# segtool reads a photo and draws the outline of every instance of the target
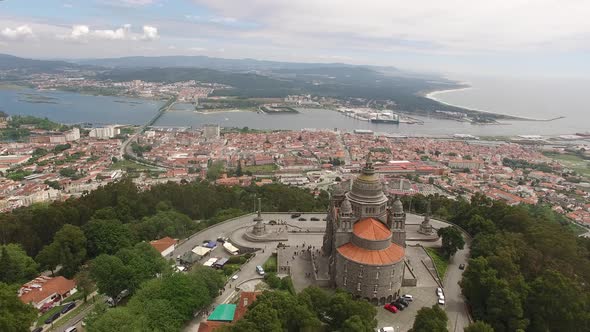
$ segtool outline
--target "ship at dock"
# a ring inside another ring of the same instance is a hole
[[[374,113],[370,115],[369,121],[372,123],[382,123],[395,124],[399,124],[400,122],[399,115],[395,114],[391,112],[384,112],[380,113]]]

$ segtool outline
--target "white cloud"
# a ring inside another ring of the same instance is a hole
[[[8,27],[4,28],[1,32],[0,30],[0,36],[1,36],[6,39],[11,40],[23,40],[25,39],[34,37],[34,34],[32,28],[28,25],[22,25],[13,29]]]
[[[102,29],[92,30],[86,25],[74,25],[68,34],[61,34],[57,36],[60,39],[81,42],[86,42],[91,39],[100,40],[140,40],[151,41],[159,38],[158,29],[152,26],[143,26],[143,34],[133,33],[131,29],[131,24],[126,24],[121,27],[116,29]]]
[[[189,51],[198,52],[206,51],[208,49],[201,47],[192,47],[188,49]]]
[[[115,40],[126,40],[131,38],[130,33],[131,24],[126,24],[122,27],[114,30],[97,30],[93,31],[93,35],[96,37],[100,39]]]
[[[149,41],[158,39],[159,37],[158,29],[155,27],[146,25],[144,26],[143,27],[143,34],[141,37],[142,40],[147,40]]]

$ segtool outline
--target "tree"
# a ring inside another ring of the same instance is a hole
[[[82,270],[77,273],[74,278],[76,282],[76,286],[79,291],[83,294],[84,298],[84,302],[86,302],[88,296],[93,289],[94,285],[94,284],[91,279],[90,272],[87,270]]]
[[[494,332],[494,329],[488,324],[482,321],[477,321],[473,323],[472,323],[464,329],[464,332]]]
[[[450,227],[440,228],[437,233],[442,239],[442,249],[448,257],[453,256],[459,249],[463,249],[465,242],[462,235],[461,231],[453,226],[448,226]]]
[[[4,283],[0,282],[0,331],[15,332],[28,332],[32,323],[37,318],[37,310],[29,304],[24,304],[17,296],[17,287],[12,287]]]
[[[8,252],[6,247],[3,246],[0,255],[0,282],[11,283],[16,282],[17,278],[17,273],[18,273],[16,264],[10,256]]]
[[[61,273],[67,277],[72,277],[86,258],[86,238],[80,228],[66,223],[55,235],[52,243],[44,248],[39,254],[37,258],[40,263],[53,271],[57,265],[62,265]]]
[[[281,320],[279,319],[277,310],[274,309],[271,304],[264,302],[250,308],[243,319],[251,324],[247,324],[251,326],[256,326],[256,331],[265,332],[283,332]],[[240,329],[239,322],[236,327]]]
[[[414,323],[411,332],[447,332],[447,323],[448,319],[446,313],[436,304],[429,308],[425,307],[421,308],[416,315]]]
[[[353,316],[358,316],[368,324],[372,328],[376,327],[377,323],[375,319],[376,313],[375,307],[365,300],[358,301],[351,298],[353,297],[348,293],[342,292],[338,292],[332,296],[327,314],[327,316],[331,317],[330,325],[333,330],[339,330],[347,319]]]
[[[140,321],[127,307],[119,307],[108,310],[88,320],[86,328],[88,332],[116,332],[139,331],[145,330],[141,328]]]
[[[116,255],[130,272],[130,278],[128,281],[128,290],[133,293],[142,283],[155,277],[163,273],[170,273],[171,269],[167,261],[163,258],[159,252],[146,242],[141,242],[130,248],[124,248],[118,251]]]
[[[554,270],[546,270],[542,275],[538,277],[530,284],[531,290],[526,303],[526,310],[531,318],[531,330],[536,331],[552,331],[559,330],[570,331],[581,330],[581,322],[585,322],[586,327],[590,326],[590,318],[584,304],[588,297],[584,292],[576,283],[559,272]]]
[[[186,215],[174,210],[163,210],[157,212],[154,216],[142,218],[142,221],[133,226],[139,238],[143,240],[153,240],[168,236],[175,238],[181,238],[187,236],[195,230],[195,223]]]
[[[91,257],[95,257],[101,254],[114,254],[122,248],[131,247],[135,241],[133,234],[128,227],[116,219],[106,220],[97,220],[93,219],[87,224],[83,226],[83,229],[87,239],[88,255]]]
[[[90,265],[90,275],[96,282],[99,292],[105,294],[114,299],[124,290],[129,288],[131,286],[132,272],[118,257],[104,254],[95,258]]]
[[[354,315],[349,318],[344,322],[342,327],[341,330],[343,332],[372,332],[373,328],[368,322],[357,315]]]

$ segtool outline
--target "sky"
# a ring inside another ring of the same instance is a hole
[[[0,0],[0,53],[33,58],[100,58],[139,55],[149,56],[168,55],[203,55],[227,58],[249,58],[295,62],[339,62],[355,64],[395,66],[403,69],[438,72],[449,75],[489,75],[519,77],[590,77],[590,0],[365,0],[132,0]]]

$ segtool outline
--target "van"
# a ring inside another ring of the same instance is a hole
[[[262,276],[265,275],[265,272],[263,268],[261,268],[263,267],[259,265],[257,266],[256,267],[256,272],[260,275]]]
[[[77,328],[74,326],[68,328],[63,332],[77,332]]]

